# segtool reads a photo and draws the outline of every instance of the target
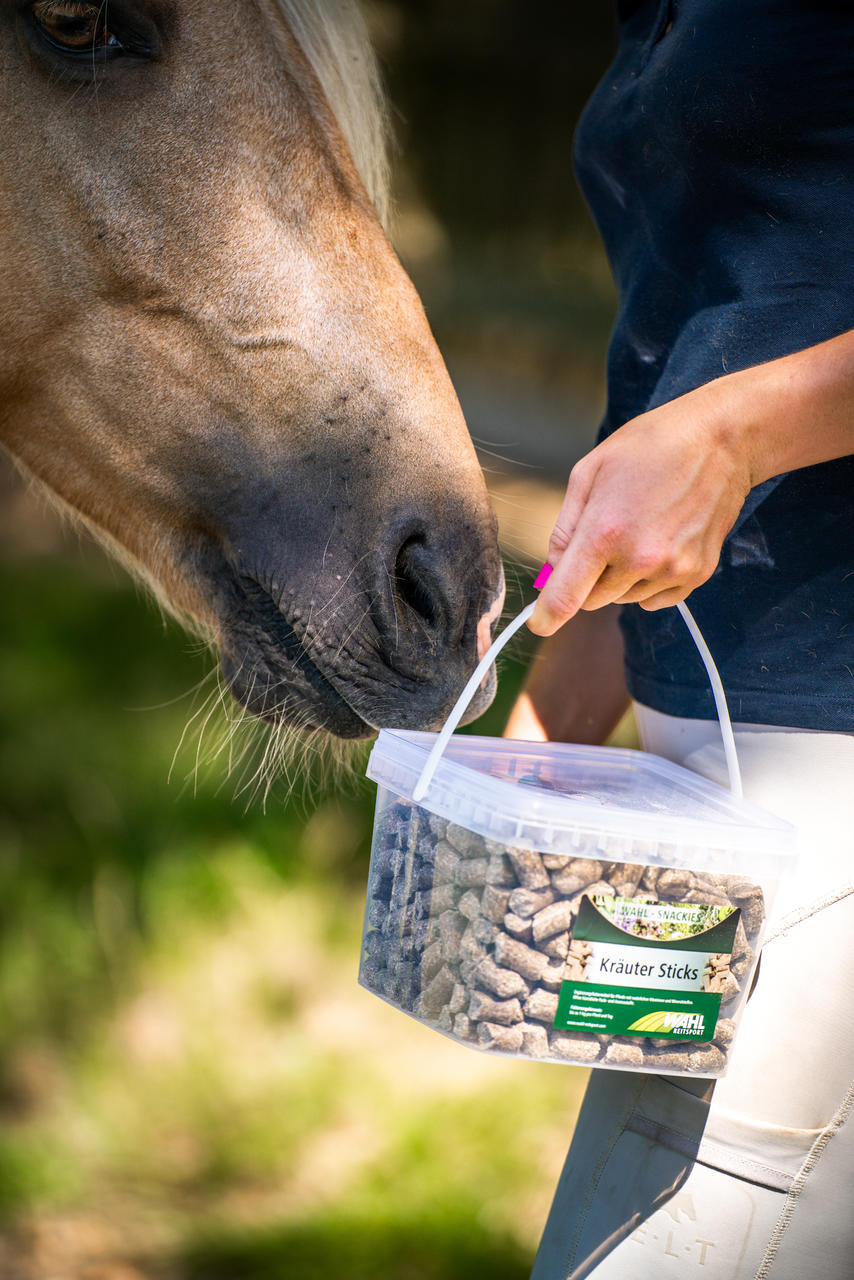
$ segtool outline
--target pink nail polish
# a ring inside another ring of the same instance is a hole
[[[534,589],[541,590],[547,582],[554,568],[548,563],[544,563],[533,583]]]

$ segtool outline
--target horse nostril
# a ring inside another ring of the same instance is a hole
[[[396,607],[407,606],[421,618],[432,630],[442,623],[445,611],[439,589],[430,568],[430,554],[426,546],[426,540],[424,534],[414,534],[406,539],[399,549],[395,560],[393,583]]]

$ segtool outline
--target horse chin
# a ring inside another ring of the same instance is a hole
[[[242,579],[240,607],[230,613],[226,631],[221,640],[220,666],[233,697],[252,715],[271,724],[313,731],[324,730],[337,738],[356,739],[370,737],[374,731],[315,662],[303,641],[266,591],[252,580]]]
[[[379,727],[362,718],[349,703],[318,670],[318,683],[310,690],[295,684],[271,681],[262,685],[256,675],[250,675],[248,681],[241,679],[238,669],[226,658],[222,663],[224,674],[232,695],[252,716],[273,726],[312,733],[320,731],[338,739],[353,741],[370,739],[375,736]],[[495,675],[492,671],[460,722],[466,725],[484,712],[494,697],[496,685]],[[426,725],[421,720],[391,715],[383,728],[415,728],[438,731],[443,721],[439,720]]]
[[[301,673],[308,683],[304,684],[259,675],[259,670],[248,665],[246,656],[239,662],[223,654],[221,665],[225,679],[234,698],[255,718],[278,727],[313,733],[320,731],[338,739],[355,741],[373,738],[381,726],[364,719],[313,663],[302,664]],[[438,732],[444,722],[444,714],[428,722],[416,711],[410,714],[391,713],[383,718],[385,728],[416,729]],[[496,689],[496,677],[493,669],[463,715],[461,723],[466,724],[480,716],[492,702]]]
[[[271,661],[268,636],[260,635],[238,651],[230,648],[221,652],[220,663],[224,678],[233,697],[254,717],[275,726],[311,732],[323,731],[338,739],[361,740],[373,737],[380,727],[437,731],[441,728],[450,709],[447,693],[441,706],[426,712],[419,708],[419,698],[388,697],[388,705],[367,719],[357,711],[340,687],[345,681],[321,670],[303,649],[295,660]],[[483,682],[462,718],[461,723],[466,724],[480,716],[493,701],[497,685],[494,667]],[[284,666],[288,667],[287,676],[281,672]]]
[[[231,694],[252,716],[276,726],[296,730],[323,731],[339,739],[366,739],[382,728],[439,731],[479,655],[497,615],[496,602],[475,626],[462,648],[469,654],[467,663],[459,652],[451,663],[439,663],[428,653],[399,672],[377,657],[368,658],[376,646],[360,642],[359,627],[345,628],[345,640],[311,644],[296,619],[285,616],[281,605],[253,577],[235,576],[226,622],[220,629],[220,665]],[[494,667],[485,678],[462,719],[465,724],[483,713],[495,695],[496,678]]]
[[[258,668],[249,668],[246,675],[245,656],[239,665],[225,655],[221,659],[222,670],[232,695],[253,716],[277,727],[309,732],[323,731],[338,739],[357,740],[373,737],[375,729],[358,714],[313,664],[304,664],[301,673],[308,683],[304,684],[259,675]]]

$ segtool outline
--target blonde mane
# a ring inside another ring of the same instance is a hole
[[[378,65],[357,0],[277,0],[282,13],[318,78],[350,149],[355,165],[382,222],[386,226],[389,209],[388,116]]]

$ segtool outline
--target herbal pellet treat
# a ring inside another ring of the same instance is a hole
[[[377,830],[369,886],[360,977],[364,985],[445,1034],[490,1051],[579,1064],[708,1075],[722,1072],[733,1038],[734,1020],[754,958],[766,911],[761,886],[746,877],[590,857],[583,847],[575,858],[496,842],[403,801],[385,807]]]

